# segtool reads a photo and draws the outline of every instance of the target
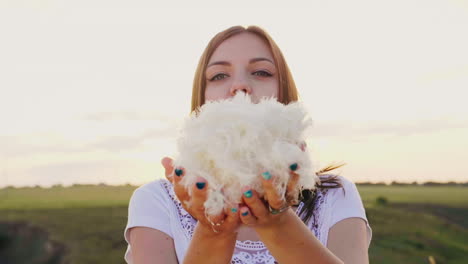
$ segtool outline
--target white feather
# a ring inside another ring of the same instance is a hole
[[[294,163],[298,163],[299,169],[295,172],[300,175],[296,188],[305,188],[314,189],[319,179],[315,174],[309,152],[300,150],[300,144],[306,140],[313,122],[304,107],[299,101],[285,105],[280,103],[274,98],[264,98],[257,103],[252,103],[250,96],[240,93],[232,98],[226,100],[207,102],[200,109],[198,114],[192,114],[183,124],[177,143],[178,154],[173,162],[175,167],[184,167],[185,173],[182,182],[189,191],[196,182],[199,175],[208,181],[208,196],[205,205],[207,215],[216,215],[222,212],[224,208],[231,207],[241,202],[242,194],[241,190],[243,186],[249,186],[260,194],[264,194],[261,182],[261,172],[268,170],[276,178],[275,185],[279,194],[284,196],[290,176],[289,166]]]

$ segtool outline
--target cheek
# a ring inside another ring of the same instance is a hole
[[[263,83],[254,89],[253,90],[254,95],[259,96],[257,97],[265,96],[278,98],[279,90],[277,81],[271,81],[273,82]]]
[[[207,86],[205,90],[205,101],[211,101],[216,100],[225,99],[228,97],[226,91],[221,87],[213,87]]]
[[[272,95],[274,95],[274,97],[278,98],[279,90],[279,88],[277,84],[276,84],[274,88],[273,87]]]

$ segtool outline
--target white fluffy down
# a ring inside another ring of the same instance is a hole
[[[295,172],[300,175],[297,190],[302,188],[314,189],[316,184],[319,180],[314,171],[309,152],[301,150],[300,144],[304,142],[312,125],[312,121],[301,103],[296,102],[285,105],[277,102],[275,98],[264,98],[258,104],[252,103],[250,96],[239,92],[235,97],[225,100],[204,103],[198,114],[192,114],[183,124],[177,143],[178,154],[174,160],[174,167],[184,167],[185,173],[182,182],[190,192],[191,188],[197,181],[198,176],[205,178],[208,183],[208,196],[204,206],[208,215],[216,215],[222,212],[223,208],[229,208],[241,202],[243,186],[249,186],[262,196],[264,193],[261,182],[261,173],[268,170],[275,178],[275,185],[279,194],[284,196],[290,176],[289,166],[294,163],[298,163],[299,169]]]

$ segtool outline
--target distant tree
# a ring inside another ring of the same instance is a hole
[[[428,182],[423,183],[423,185],[428,186],[438,186],[442,185],[441,183],[437,182],[430,181]]]
[[[375,182],[377,183],[369,182],[359,182],[357,183],[356,184],[356,185],[365,186],[378,186],[382,185],[383,186],[387,185],[386,183],[382,182]]]
[[[376,182],[378,183],[374,183],[374,185],[383,186],[385,186],[388,185],[384,182]]]
[[[359,182],[355,184],[357,185],[366,186],[373,185],[373,183],[369,182]]]
[[[82,187],[80,188],[87,187],[91,187],[95,185],[92,184],[74,184],[69,187]]]

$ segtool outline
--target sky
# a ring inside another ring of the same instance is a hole
[[[314,121],[314,134],[307,142],[316,166],[323,167],[331,163],[347,163],[337,173],[355,182],[383,182],[468,181],[468,170],[465,160],[468,156],[468,105],[465,101],[468,87],[468,1],[457,0],[333,1],[238,1],[227,3],[216,1],[126,1],[95,0],[91,1],[51,0],[36,1],[2,0],[0,6],[0,186],[69,185],[77,183],[135,184],[139,185],[164,177],[161,157],[175,155],[178,127],[189,114],[192,80],[198,60],[209,40],[217,33],[233,25],[257,25],[269,32],[282,51],[293,74],[300,96]]]

